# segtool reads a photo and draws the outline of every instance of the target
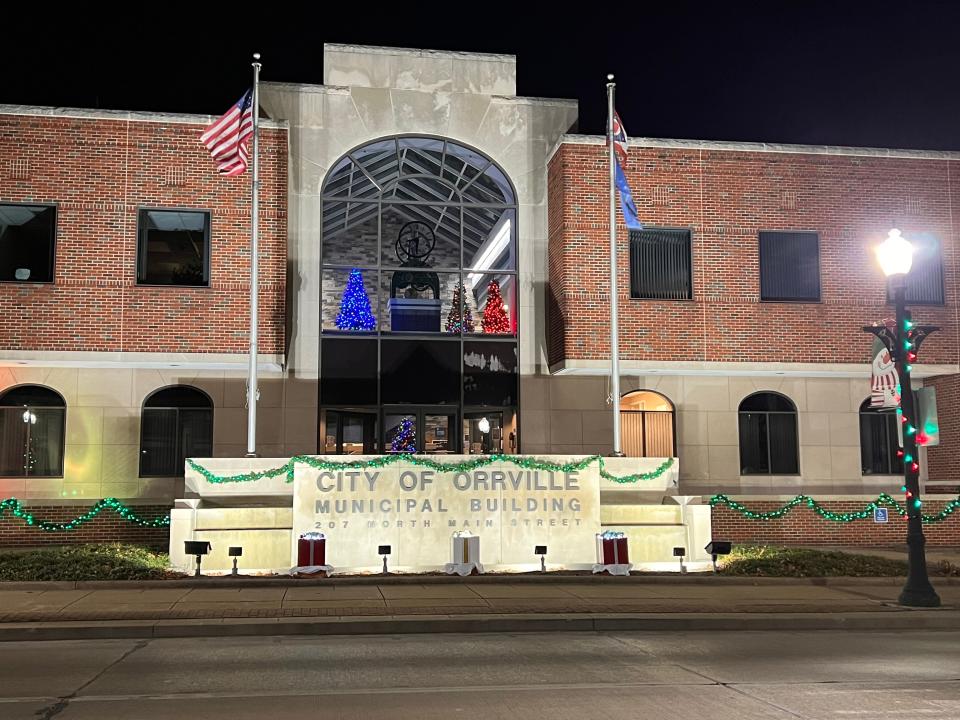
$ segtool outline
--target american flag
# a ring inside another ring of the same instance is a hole
[[[218,165],[218,171],[221,175],[232,176],[239,175],[247,169],[249,162],[249,143],[254,130],[253,124],[252,93],[249,89],[243,96],[227,113],[207,127],[200,139]]]
[[[621,166],[626,166],[627,158],[627,154],[628,138],[618,114],[614,111],[613,126],[613,139],[614,151]]]

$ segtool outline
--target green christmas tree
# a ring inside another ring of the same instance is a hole
[[[460,333],[474,333],[474,322],[471,310],[465,296],[465,291],[462,281],[455,290],[451,308],[446,321],[445,330],[449,333],[459,334]]]

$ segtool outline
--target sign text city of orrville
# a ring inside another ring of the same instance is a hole
[[[449,561],[450,533],[465,529],[481,536],[481,558],[487,564],[529,563],[533,544],[551,544],[551,560],[563,562],[555,556],[569,551],[571,564],[591,562],[594,534],[599,531],[599,477],[596,465],[570,472],[522,469],[510,463],[494,463],[481,469],[459,472],[441,472],[403,462],[379,468],[330,471],[305,465],[296,467],[294,493],[294,538],[311,529],[327,533],[328,561],[335,566],[371,566],[369,547],[376,544],[394,545],[393,563],[406,566],[437,566]]]

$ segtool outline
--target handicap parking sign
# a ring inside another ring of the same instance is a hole
[[[874,508],[874,521],[877,523],[888,523],[888,508]]]

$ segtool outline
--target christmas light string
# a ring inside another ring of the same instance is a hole
[[[169,515],[158,516],[152,519],[145,519],[135,513],[131,507],[114,498],[101,499],[84,513],[66,522],[56,522],[38,519],[24,508],[21,502],[14,497],[0,501],[0,518],[8,511],[14,516],[22,520],[28,525],[47,532],[54,532],[71,531],[97,517],[103,510],[110,509],[117,513],[122,519],[139,526],[149,528],[161,528],[168,527],[170,523]]]
[[[904,505],[886,493],[881,493],[876,500],[870,502],[861,511],[837,512],[829,510],[812,497],[805,495],[798,495],[779,508],[769,511],[759,511],[753,510],[723,494],[714,495],[708,503],[712,506],[723,505],[749,519],[766,521],[780,519],[798,506],[805,505],[824,519],[835,522],[847,523],[867,519],[873,515],[874,510],[884,507],[893,509],[902,517],[906,517],[908,513]],[[960,494],[958,497],[947,502],[943,509],[937,514],[921,516],[924,523],[935,523],[944,521],[960,508]]]
[[[295,464],[304,464],[316,469],[332,471],[377,469],[402,462],[444,473],[453,472],[467,472],[496,463],[508,463],[526,470],[539,470],[553,472],[572,472],[582,470],[594,463],[599,463],[601,478],[620,484],[629,484],[658,478],[674,465],[675,458],[668,458],[651,471],[623,476],[616,476],[606,470],[603,458],[598,455],[589,456],[580,460],[568,463],[557,463],[526,456],[497,454],[484,456],[471,460],[459,462],[440,462],[421,455],[401,453],[392,455],[379,456],[372,459],[352,461],[332,461],[312,456],[302,455],[294,456],[283,465],[269,469],[225,476],[219,475],[188,458],[187,464],[212,484],[220,484],[257,481],[261,479],[285,476],[288,483],[293,481]]]

